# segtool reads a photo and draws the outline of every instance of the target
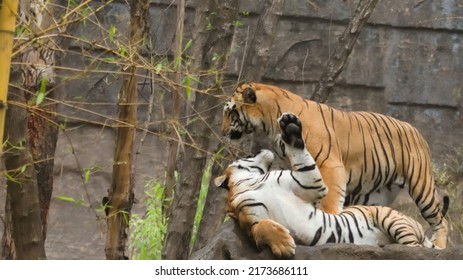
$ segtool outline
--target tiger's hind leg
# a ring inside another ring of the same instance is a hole
[[[440,214],[440,225],[438,222],[437,225],[432,226],[434,233],[431,239],[434,245],[439,248],[445,249],[447,245],[448,235],[448,223],[446,219],[445,220],[445,216],[448,210],[449,204],[449,197],[444,195],[442,209],[439,205],[439,209],[438,218]],[[437,198],[437,190],[435,190],[435,195]]]
[[[433,234],[432,241],[435,246],[445,249],[447,245],[448,231],[448,224],[445,218],[442,218],[441,225],[435,232],[435,234]]]
[[[431,227],[433,231],[433,234],[431,238],[432,242],[439,248],[445,249],[447,245],[448,231],[448,224],[444,216],[445,215],[449,205],[448,197],[444,198],[443,203],[441,205],[440,197],[435,186],[433,177],[430,170],[425,169],[428,174],[427,176],[423,175],[416,175],[410,180],[409,189],[410,196],[413,198],[420,210],[421,214]],[[421,161],[420,164],[425,165]]]
[[[273,254],[278,257],[289,257],[295,254],[295,248],[296,246],[294,240],[291,236],[288,229],[274,221],[269,219],[263,219],[257,223],[252,226],[251,231],[252,236],[254,239],[258,248],[261,248],[262,245],[268,245],[271,249]]]

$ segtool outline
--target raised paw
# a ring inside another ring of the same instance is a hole
[[[304,148],[304,142],[302,138],[302,129],[301,122],[298,117],[291,113],[283,113],[281,117],[278,119],[280,127],[281,133],[281,139],[287,144],[295,148],[302,149]]]
[[[252,228],[252,233],[256,243],[259,249],[263,245],[268,245],[271,249],[273,254],[277,257],[290,257],[294,255],[296,246],[294,240],[289,233],[289,230],[277,223],[271,220],[267,219],[261,221]]]

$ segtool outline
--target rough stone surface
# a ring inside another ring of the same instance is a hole
[[[295,255],[289,259],[298,260],[436,260],[463,259],[463,246],[442,250],[438,250],[423,248],[414,248],[396,244],[388,245],[382,248],[371,246],[347,244],[328,244],[314,247],[297,245]],[[265,246],[260,252],[256,247],[248,236],[246,236],[235,221],[231,219],[224,223],[219,231],[206,246],[197,251],[192,254],[191,259],[208,260],[256,260],[275,259],[269,248]]]
[[[461,78],[463,71],[463,23],[461,19],[463,4],[460,0],[434,1],[412,1],[388,0],[379,2],[368,23],[361,34],[327,104],[346,110],[365,110],[384,113],[409,122],[417,127],[424,135],[429,144],[437,162],[442,162],[444,156],[460,146],[463,135],[463,92]],[[264,81],[291,89],[304,96],[310,96],[313,91],[313,85],[319,78],[356,5],[357,1],[327,0],[296,0],[285,2],[273,47],[269,50],[270,58],[264,73]],[[74,54],[65,57],[64,66],[85,71],[61,71],[66,80],[62,87],[66,94],[66,100],[84,102],[77,105],[85,110],[61,106],[63,113],[74,118],[103,122],[115,117],[117,93],[121,82],[116,65],[103,63],[105,59],[110,59],[110,55],[97,48],[76,41],[71,45],[74,49],[83,46],[92,50],[94,56],[104,58],[99,60],[82,58]],[[117,1],[99,13],[97,19],[89,21],[78,30],[77,34],[92,42],[116,48],[114,41],[125,39],[129,19],[128,6],[124,1]],[[233,85],[240,72],[242,60],[246,58],[246,46],[255,30],[258,14],[263,5],[260,1],[240,1],[240,21],[236,29],[226,71]],[[154,54],[161,56],[170,56],[175,30],[175,6],[168,0],[154,0],[151,6],[151,22],[150,29]],[[185,43],[192,37],[195,1],[186,1]],[[139,83],[141,105],[139,109],[140,117],[145,116],[150,85],[144,80]],[[157,104],[170,99],[169,87],[158,84],[155,89]],[[153,116],[153,120],[163,120],[165,116],[164,110],[158,105]],[[113,41],[108,39],[107,30],[113,26],[116,31]],[[114,71],[110,74],[101,73],[103,69]],[[85,102],[99,102],[99,105],[91,105]],[[231,95],[233,86],[226,90]],[[140,75],[145,76],[150,74],[145,71]]]
[[[411,1],[389,0],[379,2],[369,22],[362,32],[340,77],[337,87],[328,103],[333,106],[347,110],[371,110],[387,114],[409,122],[418,127],[428,141],[438,161],[460,143],[463,136],[463,91],[461,83],[463,48],[463,22],[461,18],[463,7],[462,1],[450,0],[442,3],[434,1]],[[270,59],[265,71],[264,81],[286,87],[304,96],[310,96],[313,91],[313,83],[318,80],[331,53],[334,48],[356,5],[356,1],[325,0],[311,1],[298,0],[285,2],[274,45],[270,50]],[[97,106],[85,104],[79,106],[91,111],[98,111],[101,115],[92,114],[86,111],[66,108],[67,113],[74,117],[99,121],[116,116],[115,102],[121,78],[114,73],[109,75],[91,71],[97,69],[117,70],[113,66],[70,55],[64,62],[67,67],[86,70],[78,73],[69,70],[62,75],[75,77],[65,81],[67,100],[103,103]],[[232,79],[237,79],[247,44],[253,34],[262,2],[242,1],[240,5],[241,16],[240,25],[236,30],[227,71]],[[170,19],[175,17],[175,8],[169,0],[154,1],[151,10],[151,31],[153,47],[157,55],[170,55],[176,23]],[[112,25],[117,31],[115,39],[123,40],[128,19],[127,5],[122,2],[116,2],[104,10],[98,18],[103,30],[89,22],[77,32],[90,41],[104,40],[100,44],[112,46],[105,33]],[[195,1],[187,1],[185,28],[185,43],[192,37]],[[140,82],[141,100],[147,100],[148,85]],[[161,87],[154,90],[166,100],[170,98],[169,90]],[[163,120],[162,110],[156,110],[154,120]],[[142,105],[139,110],[141,117],[148,106]],[[449,131],[453,134],[442,141],[438,135],[449,135]],[[83,44],[75,42],[72,46],[78,47]]]

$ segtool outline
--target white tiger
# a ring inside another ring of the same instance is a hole
[[[382,206],[353,206],[345,208],[340,214],[329,214],[316,207],[328,190],[323,180],[314,159],[305,148],[301,133],[301,122],[294,114],[286,113],[278,119],[281,133],[275,141],[277,154],[291,162],[291,170],[270,170],[275,155],[269,150],[263,150],[254,157],[237,160],[227,167],[225,174],[215,179],[215,184],[228,189],[228,214],[239,222],[240,226],[255,242],[258,247],[267,244],[271,249],[274,255],[288,257],[295,253],[295,243],[310,246],[329,243],[349,243],[382,246],[393,243],[432,248],[437,248],[424,234],[422,226],[415,220],[391,208]]]

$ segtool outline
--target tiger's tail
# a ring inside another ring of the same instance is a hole
[[[450,199],[448,195],[444,195],[443,197],[443,201],[442,214],[444,218],[447,213],[449,207]]]

